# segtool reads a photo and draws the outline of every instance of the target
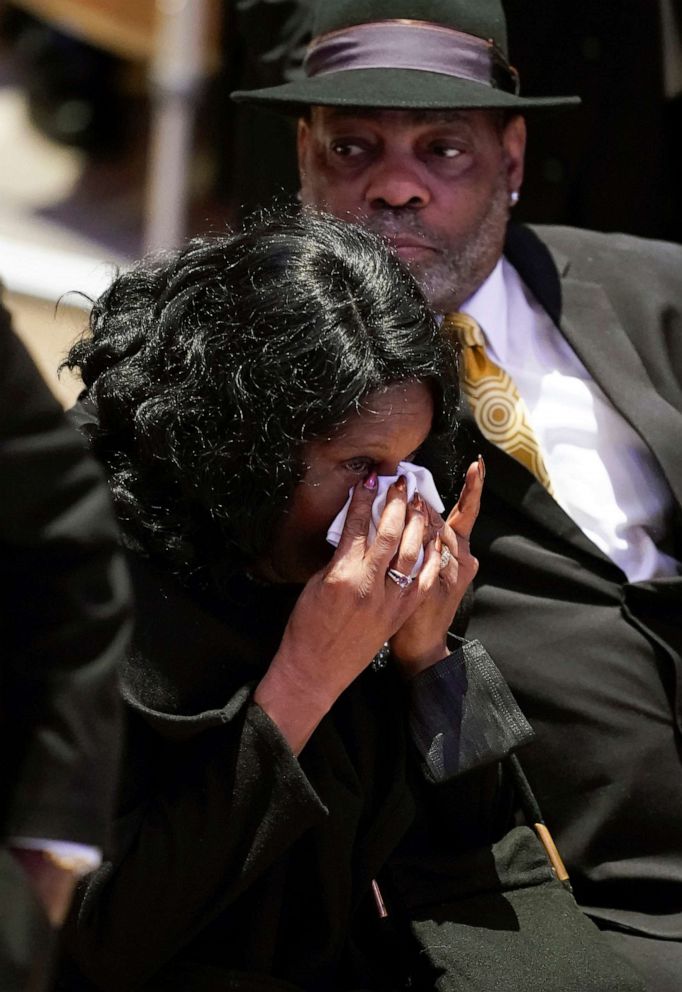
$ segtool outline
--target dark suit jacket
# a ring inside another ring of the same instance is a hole
[[[482,513],[472,543],[480,562],[474,612],[467,634],[481,638],[506,677],[539,737],[524,753],[524,764],[573,878],[577,899],[596,918],[652,935],[682,940],[682,773],[679,742],[682,717],[682,579],[632,583],[586,537],[532,476],[519,464],[484,440],[469,422],[470,449],[483,451],[488,467]],[[682,249],[672,245],[560,228],[512,229],[506,250],[508,258],[560,328],[605,394],[651,449],[672,492],[676,509],[666,537],[666,550],[682,558]]]
[[[18,339],[11,332],[8,316],[0,304],[0,587],[2,591],[0,623],[0,845],[15,836],[69,840],[102,847],[106,839],[118,752],[119,718],[115,668],[125,648],[129,622],[128,579],[116,544],[117,536],[104,479],[77,433],[73,430]],[[6,992],[26,988],[50,930],[9,851],[0,846],[0,987]]]

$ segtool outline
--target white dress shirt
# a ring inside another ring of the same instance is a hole
[[[35,850],[49,853],[63,863],[72,865],[72,869],[77,876],[81,876],[98,868],[102,861],[102,853],[99,848],[74,842],[32,837],[10,837],[7,843],[12,847],[27,850]]]
[[[679,563],[658,548],[672,516],[674,500],[650,450],[614,407],[593,380],[567,341],[506,259],[501,259],[487,280],[461,308],[480,324],[490,357],[511,376],[524,401],[552,483],[556,500],[589,539],[618,565],[630,581],[678,575]]]

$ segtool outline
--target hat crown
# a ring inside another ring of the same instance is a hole
[[[493,39],[504,54],[508,55],[506,20],[500,0],[317,0],[313,23],[313,38],[354,25],[384,20],[405,19],[437,23],[464,33],[486,39]]]

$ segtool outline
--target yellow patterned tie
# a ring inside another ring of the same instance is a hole
[[[443,327],[458,343],[461,356],[460,381],[478,426],[484,436],[526,467],[551,494],[552,490],[551,481],[531,425],[527,407],[509,375],[488,357],[481,328],[473,318],[463,313],[454,313],[444,316]]]

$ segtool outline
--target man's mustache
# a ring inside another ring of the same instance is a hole
[[[363,225],[373,233],[389,240],[395,240],[401,237],[408,237],[420,240],[430,247],[441,247],[441,241],[432,231],[426,231],[422,226],[417,215],[413,212],[393,210],[387,210],[362,219]]]

